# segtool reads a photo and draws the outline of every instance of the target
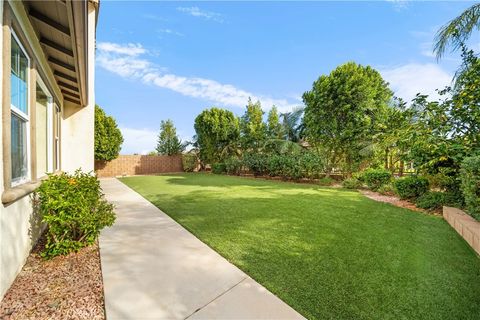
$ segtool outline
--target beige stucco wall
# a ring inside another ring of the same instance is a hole
[[[21,270],[33,245],[38,238],[41,227],[38,219],[38,215],[33,214],[33,208],[30,196],[26,196],[9,205],[0,205],[0,300],[4,295],[14,280],[16,276]],[[4,165],[0,165],[0,193],[4,192],[3,173]],[[0,0],[0,24],[3,29],[3,17],[4,1]],[[0,52],[3,52],[3,32],[0,32]],[[3,64],[0,62],[0,79],[3,79]],[[1,86],[0,95],[0,101],[3,101],[3,86]],[[3,148],[0,148],[0,159],[3,159]],[[2,132],[2,125],[3,121],[0,121],[0,132]],[[22,16],[17,16],[18,20],[22,20]],[[20,23],[25,23],[24,18]]]
[[[88,172],[94,170],[94,110],[95,102],[94,79],[95,50],[94,46],[95,40],[95,33],[91,31],[95,29],[95,8],[89,2],[88,25],[89,32],[88,36],[90,45],[88,49],[88,105],[82,108],[73,105],[66,101],[64,107],[62,126],[61,131],[62,135],[61,140],[61,170],[68,172],[72,172],[80,168],[84,171]]]
[[[34,213],[32,198],[32,193],[7,205],[0,204],[0,301],[22,268],[32,247],[38,238],[41,228],[38,219],[38,215]],[[93,138],[94,120],[94,88],[93,84],[94,76],[94,48],[95,12],[93,6],[89,12],[88,22],[89,26],[89,72],[88,76],[89,100],[88,106],[80,108],[67,103],[64,107],[61,124],[61,171],[73,171],[78,168],[88,171],[94,171],[94,142]],[[16,16],[20,25],[25,27],[29,24],[28,17],[22,13]],[[0,164],[0,194],[4,192],[4,167]],[[4,0],[0,0],[0,24],[3,29],[3,16]],[[43,56],[38,67],[43,68],[50,68]],[[3,52],[3,33],[0,31],[0,52]],[[12,8],[15,13],[20,4],[12,1]],[[31,45],[40,47],[36,39],[27,39],[32,41]],[[0,62],[0,79],[3,79],[3,64]],[[3,86],[0,86],[0,101],[3,101]],[[3,148],[0,148],[0,159],[3,159]],[[0,132],[3,132],[2,124],[3,118],[0,122]],[[59,92],[58,87],[54,87],[55,93]],[[45,80],[55,83],[53,78]]]

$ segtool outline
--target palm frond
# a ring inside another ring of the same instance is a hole
[[[436,34],[435,39],[434,52],[439,60],[444,55],[448,46],[452,46],[452,51],[459,49],[466,41],[469,37],[474,29],[480,29],[480,3],[473,5],[457,17],[441,28]]]

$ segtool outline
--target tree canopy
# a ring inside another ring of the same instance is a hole
[[[200,150],[200,159],[205,163],[214,163],[219,161],[227,156],[229,152],[225,152],[232,144],[238,142],[240,134],[239,123],[239,119],[230,111],[214,107],[213,108],[205,110],[196,117],[194,126],[196,133],[197,143]]]
[[[240,118],[240,125],[241,141],[243,149],[258,150],[263,144],[266,138],[267,131],[267,127],[263,121],[263,117],[264,113],[261,106],[260,102],[253,103],[251,99],[249,98],[244,115]]]
[[[466,42],[474,29],[480,30],[480,3],[478,3],[473,5],[440,29],[437,33],[435,38],[434,51],[436,54],[437,58],[441,58],[449,46],[451,46],[453,51],[461,48]]]
[[[116,123],[115,119],[111,116],[107,116],[103,109],[96,105],[95,108],[94,137],[94,155],[96,160],[110,161],[118,157],[123,141],[123,137],[121,132]]]
[[[360,150],[370,144],[381,123],[385,119],[386,109],[393,95],[387,84],[376,70],[368,66],[363,66],[353,62],[349,62],[338,67],[328,75],[322,75],[313,84],[312,90],[305,92],[303,98],[305,105],[305,113],[304,120],[307,137],[313,143],[321,143],[328,151],[331,156],[330,161],[331,166],[335,166],[342,162],[347,171],[352,171],[358,166],[361,160]]]
[[[283,135],[282,124],[281,126],[280,119],[277,108],[274,105],[270,110],[268,114],[267,121],[267,132],[268,138],[273,139],[282,139]]]
[[[157,153],[163,155],[176,155],[181,153],[185,150],[185,146],[179,138],[176,132],[176,129],[174,125],[172,120],[169,119],[165,121],[161,120],[160,131],[158,138],[156,149]]]

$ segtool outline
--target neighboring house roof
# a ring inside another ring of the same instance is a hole
[[[24,1],[25,10],[29,17],[32,25],[57,83],[65,100],[81,106],[88,105],[88,90],[87,86],[88,72],[88,62],[87,58],[88,42],[88,35],[89,33],[87,20],[88,10],[88,1],[82,1],[63,0],[59,1]],[[98,1],[90,1],[98,8]]]

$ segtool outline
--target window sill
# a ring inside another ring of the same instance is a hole
[[[33,192],[40,186],[41,182],[42,181],[36,181],[32,182],[29,182],[10,188],[6,190],[2,193],[1,200],[3,204],[9,204]]]

